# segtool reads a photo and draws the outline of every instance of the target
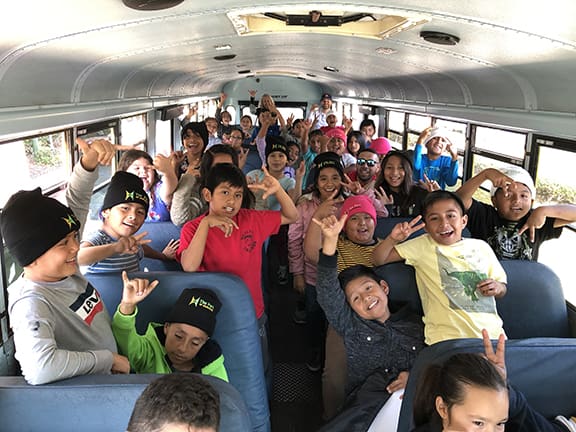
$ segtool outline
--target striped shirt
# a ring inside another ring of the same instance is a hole
[[[145,256],[142,248],[140,245],[137,254],[115,254],[103,260],[91,264],[86,268],[85,273],[95,273],[118,272],[125,270],[128,272],[140,271],[140,260]],[[104,245],[114,243],[117,241],[102,230],[98,230],[82,240],[95,246]]]
[[[337,265],[338,273],[345,269],[355,265],[364,265],[368,267],[373,267],[374,265],[372,259],[372,253],[375,247],[379,244],[380,240],[376,240],[373,244],[367,245],[361,245],[351,241],[341,234],[338,239],[337,248],[338,254]]]

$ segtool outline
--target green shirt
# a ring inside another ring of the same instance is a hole
[[[123,315],[117,309],[112,321],[112,328],[120,353],[128,357],[131,367],[136,373],[172,373],[173,371],[167,357],[163,342],[159,339],[158,335],[163,329],[163,324],[150,322],[144,335],[138,334],[135,326],[137,310],[131,315]],[[214,376],[228,382],[228,378],[224,363],[224,358],[218,343],[209,339],[200,350],[195,359],[196,366],[194,371],[207,375]]]

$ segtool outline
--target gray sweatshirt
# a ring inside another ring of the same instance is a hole
[[[79,273],[57,282],[43,282],[37,283],[21,277],[8,288],[9,300],[9,313],[14,335],[16,351],[15,357],[19,362],[26,381],[31,384],[41,384],[85,374],[109,374],[113,363],[113,353],[117,352],[116,344],[111,329],[110,317],[98,293]]]
[[[19,361],[25,379],[31,384],[41,384],[85,374],[109,374],[113,363],[113,353],[118,352],[111,329],[111,320],[97,291],[78,273],[57,282],[35,282],[21,277],[8,287],[9,303],[9,314],[14,336],[16,351],[15,357]],[[98,171],[88,172],[78,163],[75,167],[66,192],[68,206],[72,209],[84,227],[88,212],[93,187],[98,175]]]

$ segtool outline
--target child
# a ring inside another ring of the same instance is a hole
[[[157,323],[149,323],[145,335],[139,335],[135,329],[137,309],[137,304],[144,300],[157,285],[157,281],[150,283],[143,279],[129,280],[125,271],[121,274],[124,282],[122,299],[112,320],[112,329],[120,351],[126,354],[135,373],[145,373],[197,372],[207,375],[213,375],[228,382],[228,377],[224,365],[224,359],[219,345],[211,339],[216,323],[216,316],[222,305],[218,298],[211,290],[201,289],[184,289],[163,324]]]
[[[220,398],[215,389],[207,382],[196,374],[169,374],[161,377],[149,384],[138,398],[136,402],[127,427],[127,432],[190,431],[217,432],[220,424]]]
[[[414,417],[416,428],[413,432],[435,432],[463,430],[476,430],[480,427],[484,430],[503,431],[506,425],[512,430],[520,430],[528,432],[571,432],[576,430],[576,423],[559,415],[552,423],[529,406],[524,396],[507,383],[505,359],[505,335],[499,337],[495,353],[487,332],[483,331],[485,354],[471,353],[460,353],[452,355],[441,365],[430,365],[419,379],[414,400]]]
[[[473,237],[487,241],[495,252],[499,259],[508,259],[537,260],[540,245],[546,240],[560,237],[563,226],[576,221],[576,206],[568,204],[558,205],[547,205],[532,209],[536,193],[534,183],[529,173],[520,167],[512,167],[501,172],[491,168],[482,171],[464,184],[457,192],[463,201],[468,213],[469,222],[468,227]],[[492,185],[491,191],[492,205],[482,203],[473,199],[473,195],[485,180],[491,181]]]
[[[12,256],[23,269],[23,275],[8,288],[9,300],[8,310],[13,331],[17,358],[26,381],[30,384],[37,385],[85,374],[129,373],[130,366],[126,357],[118,355],[110,324],[110,318],[98,292],[80,275],[76,258],[79,247],[77,238],[81,228],[81,223],[72,210],[54,199],[43,196],[38,188],[32,191],[21,191],[13,195],[4,206],[1,221],[1,232],[6,245]],[[97,176],[96,168],[100,162],[108,164],[116,151],[111,144],[103,140],[97,140],[91,145],[78,140],[84,155],[73,171],[82,170]],[[67,194],[68,201],[84,219],[90,202],[77,194],[74,173]]]
[[[338,238],[337,249],[337,267],[339,272],[356,265],[373,266],[372,254],[378,242],[374,237],[376,222],[376,210],[371,200],[363,195],[349,196],[343,203],[339,213],[343,216],[347,215],[346,223]],[[344,401],[347,384],[346,367],[346,350],[341,336],[329,325],[326,332],[324,372],[322,378],[324,410],[324,417],[328,419],[334,416]],[[310,223],[304,241],[304,248],[307,259],[317,265],[319,258],[319,253],[322,243],[322,229],[317,223]],[[319,208],[313,219],[322,220],[322,208]]]
[[[221,163],[231,163],[237,166],[239,165],[238,153],[230,146],[222,144],[218,144],[207,150],[204,154],[199,169],[184,173],[180,178],[178,185],[174,193],[172,205],[170,211],[172,220],[176,225],[181,226],[188,221],[197,217],[208,210],[207,204],[203,199],[201,195],[201,185],[211,167],[216,164]]]
[[[420,135],[415,146],[413,158],[414,164],[414,181],[424,183],[428,181],[437,181],[441,189],[445,189],[447,185],[454,186],[458,179],[458,157],[457,148],[449,141],[447,131],[438,127],[428,127]],[[427,153],[423,155],[422,150],[423,145],[427,148]],[[449,152],[451,156],[443,156],[442,154],[445,150]]]
[[[364,119],[360,124],[360,130],[363,135],[364,135],[366,144],[369,147],[372,140],[376,132],[376,127],[374,121],[371,119]]]
[[[206,149],[211,147],[214,145],[223,143],[222,141],[218,136],[218,120],[214,117],[208,117],[204,119],[204,123],[206,126],[208,133],[208,143]]]
[[[502,319],[498,316],[494,298],[504,296],[506,292],[506,274],[488,244],[480,240],[462,238],[462,233],[467,221],[463,204],[456,194],[445,191],[435,191],[428,194],[423,204],[422,215],[409,222],[397,224],[387,238],[381,242],[374,251],[374,265],[404,260],[415,268],[417,285],[423,308],[426,340],[428,345],[448,339],[481,337],[481,329],[486,328],[494,339],[502,332]],[[412,234],[423,227],[418,223],[422,217],[424,226],[427,234],[402,243]]]
[[[335,128],[330,130],[325,133],[325,136],[329,137],[329,140],[327,144],[327,150],[335,153],[339,155],[341,159],[342,164],[346,173],[355,171],[356,167],[356,158],[346,151],[346,144],[347,136],[344,130]]]
[[[284,172],[287,166],[288,160],[288,150],[285,139],[280,136],[266,135],[268,128],[276,121],[270,116],[262,115],[261,128],[255,140],[261,158],[266,161],[266,166],[269,173],[278,180],[283,189],[288,193],[295,203],[300,197],[302,189],[302,181],[304,166],[300,169],[298,174],[295,179],[285,176]],[[261,181],[264,176],[263,170],[252,170],[247,175],[249,182],[253,180]],[[279,210],[278,204],[274,196],[269,196],[266,202],[266,209],[273,210]]]
[[[142,180],[144,188],[150,199],[150,207],[146,218],[146,222],[153,222],[170,221],[170,208],[173,194],[178,182],[174,167],[172,164],[171,159],[160,154],[153,159],[149,154],[143,151],[134,149],[123,153],[118,164],[118,171],[124,171],[129,172],[137,176]],[[158,176],[158,172],[162,174],[162,179]]]
[[[357,157],[360,152],[366,148],[366,143],[364,135],[359,131],[351,130],[347,135],[347,152],[351,154],[352,156]]]
[[[375,190],[380,193],[380,196],[387,196],[390,203],[386,206],[391,217],[414,217],[421,214],[421,208],[423,200],[427,194],[426,190],[416,185],[413,180],[412,160],[403,152],[397,151],[391,151],[382,159],[380,174],[375,186]]]
[[[343,213],[339,220],[334,215],[318,221],[315,217],[314,222],[322,230],[322,249],[319,253],[317,290],[318,300],[324,311],[329,322],[339,334],[343,337],[348,361],[348,392],[365,381],[368,376],[379,368],[386,368],[387,378],[391,381],[385,390],[390,394],[397,392],[393,397],[400,398],[406,385],[410,368],[420,350],[424,347],[422,321],[404,305],[395,305],[388,303],[388,285],[376,275],[371,268],[361,265],[353,266],[344,270],[337,276],[337,245],[340,240],[340,233],[345,226],[347,219],[357,214],[351,208],[349,213]],[[397,424],[400,404],[396,403],[397,408],[396,417],[392,422]]]
[[[323,218],[336,213],[344,198],[344,192],[342,184],[344,177],[343,169],[338,155],[332,152],[325,152],[317,156],[314,160],[314,174],[313,191],[302,196],[297,205],[298,215],[298,220],[289,227],[288,238],[288,254],[290,271],[293,275],[293,281],[294,289],[304,297],[304,302],[300,301],[297,305],[297,310],[305,305],[306,313],[307,336],[310,351],[308,364],[309,370],[316,371],[321,370],[321,349],[324,339],[324,319],[323,314],[316,300],[316,262],[312,261],[305,253],[304,243],[307,231],[313,217]]]
[[[128,172],[118,171],[112,178],[103,202],[101,213],[102,223],[100,229],[83,239],[78,254],[78,263],[83,266],[87,266],[86,273],[117,272],[124,270],[131,272],[138,271],[140,267],[140,261],[144,256],[143,246],[151,241],[145,238],[146,232],[134,235],[141,227],[145,220],[149,204],[148,196],[144,190],[142,182],[138,177]]]
[[[177,255],[185,271],[208,271],[232,273],[240,277],[246,285],[252,297],[256,314],[259,322],[265,370],[268,370],[268,352],[265,326],[266,320],[261,283],[262,277],[262,245],[269,236],[277,233],[281,225],[292,223],[297,219],[298,214],[293,202],[274,177],[264,168],[265,176],[262,181],[248,186],[244,174],[236,167],[230,164],[217,164],[209,171],[202,190],[203,197],[209,205],[208,213],[184,224],[181,232],[180,245]],[[246,208],[251,189],[264,191],[264,199],[274,193],[281,207],[281,211],[259,211]],[[223,254],[223,250],[231,253]]]
[[[312,170],[313,166],[313,162],[316,157],[320,153],[321,149],[321,141],[323,134],[319,129],[311,130],[307,135],[308,135],[306,147],[303,142],[302,149],[302,158],[305,164],[305,172],[302,185],[303,190],[306,190],[309,182],[309,174]],[[307,126],[310,126],[310,122],[307,122]]]
[[[200,167],[202,156],[209,142],[209,133],[205,123],[203,122],[188,122],[183,128],[181,132],[181,141],[184,152],[181,156],[181,161],[178,174],[181,175],[185,173],[197,173]]]
[[[221,92],[220,95],[215,114],[215,117],[218,123],[217,132],[217,137],[221,139],[223,143],[228,144],[229,140],[225,137],[229,137],[230,133],[233,128],[232,122],[232,118],[231,114],[227,111],[222,109],[224,104],[227,97],[225,93]]]

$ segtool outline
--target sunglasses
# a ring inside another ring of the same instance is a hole
[[[357,161],[357,165],[359,165],[361,166],[366,164],[369,167],[374,167],[377,163],[376,161],[369,159],[358,158]]]

